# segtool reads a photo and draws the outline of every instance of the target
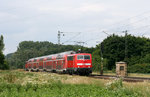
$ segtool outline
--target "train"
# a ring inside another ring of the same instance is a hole
[[[92,57],[90,53],[77,53],[74,51],[66,51],[68,52],[64,52],[56,54],[55,54],[44,56],[33,58],[32,58],[27,61],[26,62],[25,66],[25,70],[30,71],[45,71],[58,72],[67,73],[71,75],[74,74],[84,75],[88,75],[92,73]]]

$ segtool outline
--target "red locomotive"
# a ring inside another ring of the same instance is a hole
[[[58,71],[65,73],[73,74],[88,75],[91,73],[92,73],[92,58],[91,54],[87,53],[76,53],[73,51],[70,51],[66,52],[50,55],[34,58],[30,59],[26,62],[25,67],[26,70],[37,71],[47,71],[60,72]]]

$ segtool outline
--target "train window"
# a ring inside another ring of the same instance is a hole
[[[84,56],[83,55],[79,55],[78,54],[77,59],[80,60],[84,59]]]
[[[34,62],[38,61],[36,60],[38,59],[34,59]]]
[[[52,57],[48,57],[47,60],[52,60]]]
[[[43,58],[40,58],[40,61],[43,61]]]
[[[86,60],[90,60],[90,56],[88,55],[84,55],[84,59]]]
[[[68,62],[69,60],[73,60],[73,56],[68,56],[67,58]]]

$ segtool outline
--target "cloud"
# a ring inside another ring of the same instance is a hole
[[[85,4],[78,9],[78,10],[82,12],[102,12],[106,10],[106,6],[102,4]]]
[[[86,46],[92,46],[96,45],[96,41],[102,41],[105,37],[106,39],[107,35],[101,32],[104,30],[108,31],[109,32],[106,32],[111,34],[115,32],[125,30],[131,28],[133,28],[133,26],[139,27],[142,25],[150,24],[148,20],[146,23],[146,20],[140,23],[132,24],[132,26],[131,23],[137,20],[141,19],[141,16],[137,19],[133,20],[126,20],[122,22],[125,19],[146,11],[150,8],[149,3],[145,0],[140,1],[130,0],[124,0],[126,1],[118,0],[111,0],[113,1],[107,0],[12,0],[14,1],[6,0],[1,0],[0,3],[0,19],[1,17],[0,24],[0,34],[2,33],[4,36],[6,46],[5,47],[5,54],[13,52],[17,49],[17,45],[22,41],[24,40],[45,41],[50,41],[56,43],[57,43],[57,32],[58,30],[66,32],[84,32],[74,39],[72,40],[78,40],[83,41],[90,40]],[[69,36],[63,37],[62,36],[61,41],[63,41],[68,40],[71,36],[67,35]],[[127,24],[129,23],[130,25],[125,27],[119,27]],[[145,27],[145,31],[149,29]],[[149,35],[148,31],[145,35]],[[121,22],[122,23],[118,23],[120,20]],[[69,43],[72,44],[74,43]]]
[[[83,12],[101,12],[106,10],[105,7],[106,9],[105,5],[101,4],[92,4],[84,3],[86,4],[82,4],[82,5],[78,7],[68,6],[61,6],[63,7],[55,6],[42,6],[37,9],[42,12],[46,12],[47,13],[52,11],[53,12],[62,12],[60,13],[65,12],[80,12],[78,13]]]

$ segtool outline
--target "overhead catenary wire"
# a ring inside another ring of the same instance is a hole
[[[97,41],[95,40],[100,39],[101,34],[99,37],[99,33],[102,31],[105,31],[104,29],[108,29],[109,30],[108,31],[106,30],[109,34],[109,35],[112,35],[112,33],[117,33],[121,34],[122,32],[123,31],[128,30],[129,35],[130,33],[129,32],[134,30],[143,29],[144,28],[145,30],[147,26],[148,28],[150,25],[147,25],[139,27],[137,25],[137,28],[136,26],[132,24],[134,24],[138,25],[136,24],[141,23],[146,20],[149,19],[150,15],[149,17],[150,11],[148,11],[143,13],[142,13],[132,17],[128,18],[116,23],[112,24],[113,25],[112,26],[111,26],[108,25],[108,26],[104,28],[105,27],[100,27],[103,28],[99,30],[102,30],[98,33],[94,33],[95,35],[93,38],[85,40],[84,42],[88,43],[92,41]],[[116,31],[112,31],[113,30],[109,31],[110,30],[109,28],[111,28],[115,25],[119,25],[115,27],[113,27],[113,28],[113,29],[117,29],[119,26],[121,30]],[[130,22],[131,23],[124,24],[124,20],[126,22],[128,20],[134,19],[135,17],[135,20]],[[131,26],[129,25],[133,25],[130,27],[136,27],[136,28],[130,29],[132,28],[129,29],[124,27]],[[149,14],[148,15],[148,16],[145,15]],[[111,34],[109,33],[111,32]]]
[[[71,42],[69,41],[77,37],[82,33],[80,32],[79,31],[78,35],[75,35],[67,40],[63,42],[63,44],[69,42]]]
[[[122,28],[125,27],[132,25],[133,28],[133,24],[144,21],[145,20],[149,18],[150,16],[143,18],[134,22],[129,23],[118,27]]]
[[[110,34],[110,32],[114,33],[118,33],[119,31],[119,35],[122,31],[127,30],[131,30],[127,27],[132,27],[128,25],[130,25],[134,26],[131,24],[139,23],[137,22],[142,22],[150,17],[150,16],[146,16],[143,18],[139,20],[137,20],[134,22],[133,22],[126,24],[122,23],[125,21],[125,22],[129,20],[134,19],[134,18],[143,16],[147,14],[150,14],[150,10],[148,11],[147,11],[143,13],[141,13],[132,17],[122,20],[119,22],[114,23],[110,25],[107,25],[107,27],[105,26],[106,27],[101,27],[100,31],[101,29],[101,31],[105,30],[109,32]],[[125,25],[122,25],[123,24]]]
[[[149,27],[150,27],[150,25],[147,25],[139,27],[132,29],[129,30],[132,31],[144,28]]]
[[[108,27],[101,27],[104,28],[108,28],[106,29],[113,27],[111,26],[122,24],[123,22],[134,18],[145,15],[145,14],[150,13],[150,9],[149,11],[144,12],[134,16],[128,18],[115,23],[108,25],[106,26]]]
[[[61,43],[63,44],[69,42],[73,39],[80,35],[82,33],[80,32],[66,32],[58,31],[58,44],[60,44],[60,40],[61,36],[62,33],[64,37],[66,34],[65,33],[69,34],[67,33],[72,34],[76,34],[72,37],[71,37],[65,41]],[[77,36],[77,34],[78,34],[78,35]]]

